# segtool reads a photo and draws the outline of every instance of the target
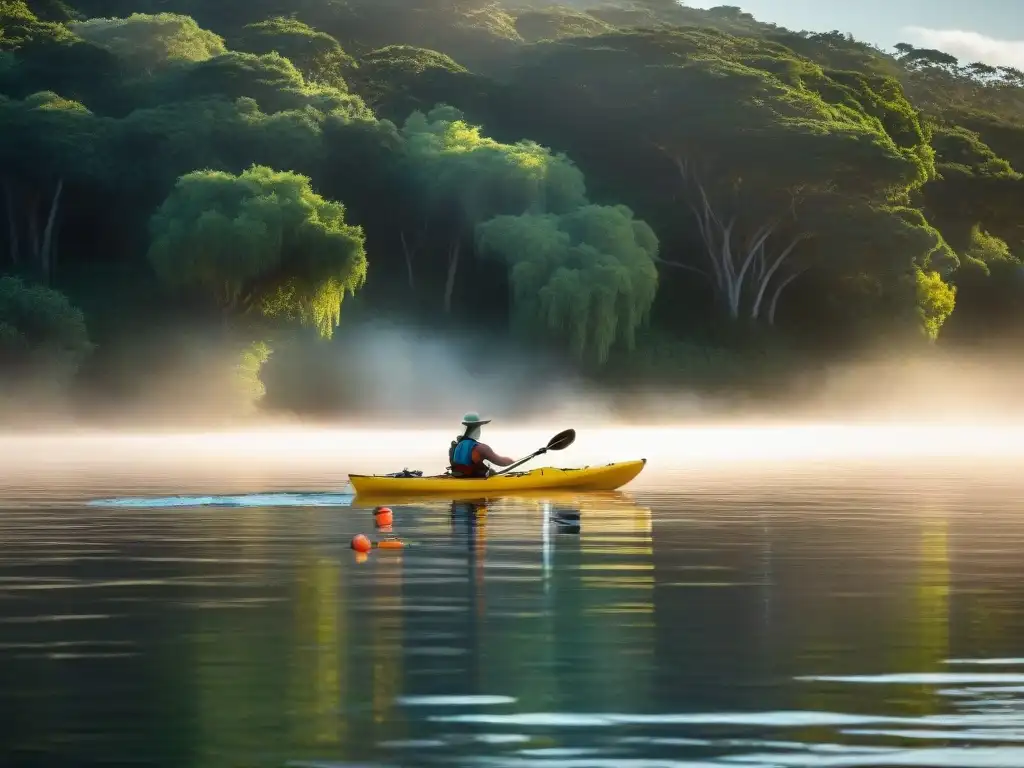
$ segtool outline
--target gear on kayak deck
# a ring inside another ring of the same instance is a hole
[[[385,475],[383,477],[396,478],[419,478],[423,476],[423,471],[419,470],[410,470],[406,468],[401,471]]]
[[[489,497],[495,493],[506,494],[521,491],[547,490],[610,491],[626,485],[638,476],[646,465],[646,459],[579,468],[566,468],[544,467],[527,472],[511,474],[497,474],[487,478],[457,478],[449,475],[433,476],[381,476],[350,474],[349,478],[357,497],[374,497],[382,494],[413,495],[480,494]]]

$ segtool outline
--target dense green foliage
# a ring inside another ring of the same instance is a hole
[[[247,25],[241,31],[237,38],[235,47],[239,50],[260,54],[277,53],[292,62],[307,79],[341,87],[345,87],[344,71],[354,63],[333,37],[310,27],[297,19],[278,17]]]
[[[238,176],[218,171],[198,171],[182,176],[151,221],[152,243],[147,255],[159,280],[178,291],[198,293],[227,313],[258,311],[265,316],[293,318],[315,327],[322,336],[329,338],[340,321],[341,304],[346,294],[353,294],[366,280],[367,268],[363,231],[344,223],[344,206],[324,199],[312,191],[308,178],[291,172],[278,172],[256,165]]]
[[[29,284],[15,277],[0,277],[0,389],[12,383],[29,381],[34,386],[64,383],[75,374],[92,347],[82,312],[71,305],[65,296],[44,286]]]
[[[38,349],[54,360],[52,337],[67,345],[64,370],[75,370],[92,346],[70,303],[82,306],[97,350],[92,376],[132,377],[112,364],[124,339],[175,323],[233,329],[247,391],[262,394],[257,373],[270,354],[267,338],[299,340],[305,324],[330,343],[346,293],[369,315],[402,312],[420,324],[455,324],[529,342],[593,376],[737,385],[765,370],[765,356],[779,355],[791,369],[872,349],[1013,343],[1024,331],[1024,73],[899,44],[890,54],[841,34],[792,32],[727,6],[700,11],[665,0],[554,3],[463,0],[67,0],[62,3],[0,0],[0,270],[19,277],[2,285],[18,302],[37,301],[47,332],[32,333],[0,314],[6,349]]]
[[[564,215],[539,213],[496,217],[477,226],[479,245],[484,253],[493,253],[509,264],[515,318],[523,329],[567,335],[573,355],[582,360],[589,352],[600,363],[607,361],[612,346],[619,337],[632,350],[637,329],[647,318],[655,300],[658,278],[654,260],[659,245],[656,236],[647,223],[633,220],[631,211],[624,206],[586,205]]]
[[[167,13],[151,15],[137,13],[122,19],[108,19],[98,18],[66,24],[69,30],[84,40],[116,55],[126,70],[148,75],[158,70],[167,68],[179,62],[195,62],[204,61],[227,52],[223,39],[211,32],[200,28],[191,17]]]

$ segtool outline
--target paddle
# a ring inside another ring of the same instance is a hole
[[[551,438],[546,446],[538,450],[526,457],[491,475],[491,477],[497,476],[508,472],[518,466],[534,458],[551,450],[559,451],[569,447],[575,440],[576,434],[574,429],[569,429],[561,432]]]

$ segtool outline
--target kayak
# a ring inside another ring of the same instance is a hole
[[[544,490],[610,491],[627,484],[640,474],[646,463],[646,459],[614,463],[601,466],[565,469],[549,467],[540,468],[527,472],[503,474],[486,478],[460,478],[447,475],[428,477],[401,477],[378,475],[349,475],[349,479],[357,495],[366,496],[385,494],[418,495],[433,495],[477,493],[486,494]]]

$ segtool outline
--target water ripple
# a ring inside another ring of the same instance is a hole
[[[181,765],[404,766],[551,768],[1021,768],[1024,764],[1024,658],[1019,657],[1024,616],[1024,516],[1019,515],[1024,478],[987,467],[774,463],[771,469],[732,465],[718,474],[694,467],[667,469],[631,494],[582,494],[557,500],[497,499],[465,507],[438,500],[395,506],[395,533],[418,546],[357,559],[348,546],[356,532],[378,537],[371,512],[314,476],[258,469],[225,482],[212,467],[202,478],[59,475],[58,485],[11,491],[0,519],[0,706],[0,737],[25,764],[113,764],[134,753]],[[580,533],[566,534],[548,523],[553,509],[579,511]]]

